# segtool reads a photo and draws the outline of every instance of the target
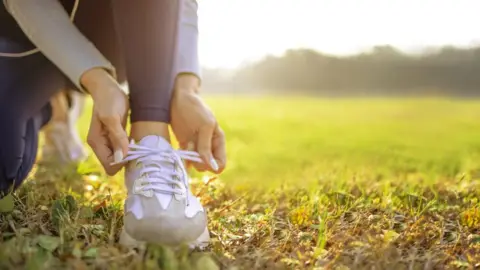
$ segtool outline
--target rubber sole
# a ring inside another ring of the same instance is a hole
[[[146,244],[145,242],[136,240],[127,233],[123,227],[120,235],[119,244],[124,247],[130,249],[138,248],[139,249],[144,249]],[[203,250],[208,247],[208,245],[210,241],[210,235],[208,229],[209,228],[205,228],[204,232],[194,241],[188,244],[191,250],[192,249],[198,249]]]

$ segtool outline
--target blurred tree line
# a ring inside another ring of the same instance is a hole
[[[217,72],[206,72],[205,81],[210,81],[212,85],[229,88],[233,90],[254,92],[262,90],[277,92],[290,92],[294,90],[311,92],[330,95],[363,95],[367,94],[394,95],[442,94],[467,96],[474,95],[480,95],[480,48],[462,49],[451,47],[446,47],[417,55],[412,55],[403,53],[390,46],[379,46],[374,48],[369,52],[346,57],[340,57],[322,54],[309,49],[290,50],[280,57],[269,56],[261,61],[243,67],[225,80],[218,79]]]

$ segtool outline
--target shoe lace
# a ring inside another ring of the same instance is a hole
[[[202,162],[200,156],[197,152],[184,150],[165,150],[138,145],[132,143],[129,147],[129,151],[127,155],[122,161],[122,163],[126,162],[135,161],[144,165],[140,171],[140,178],[135,181],[133,192],[137,194],[143,194],[150,197],[153,196],[153,192],[172,195],[186,195],[188,201],[189,187],[189,177],[183,164],[183,160],[198,162]],[[164,170],[167,164],[173,165],[174,170]]]

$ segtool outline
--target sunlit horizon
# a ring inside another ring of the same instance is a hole
[[[287,49],[307,48],[330,54],[345,55],[358,53],[379,45],[391,45],[403,51],[413,52],[428,48],[449,45],[461,47],[469,47],[480,43],[480,17],[477,13],[480,8],[480,1],[472,0],[391,0],[387,1],[377,0],[199,0],[200,56],[202,66],[209,68],[235,68],[243,64],[261,59],[267,55],[282,55]]]

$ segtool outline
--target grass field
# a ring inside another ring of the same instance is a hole
[[[190,252],[185,249],[174,250],[152,245],[145,251],[130,251],[120,248],[116,243],[122,224],[123,185],[121,176],[106,178],[93,158],[76,169],[44,164],[36,166],[30,181],[16,193],[14,210],[5,199],[0,205],[6,213],[0,214],[0,269],[54,269],[67,267],[73,269],[371,269],[480,269],[480,101],[454,101],[438,99],[346,99],[217,97],[208,99],[227,135],[229,160],[228,169],[218,178],[192,172],[194,189],[201,197],[209,213],[212,244],[207,252]],[[88,115],[79,124],[83,134],[88,129]]]

